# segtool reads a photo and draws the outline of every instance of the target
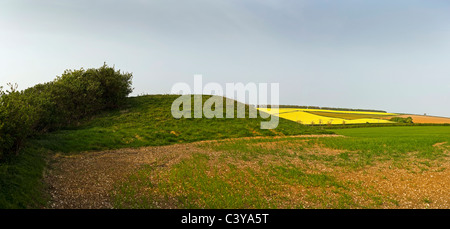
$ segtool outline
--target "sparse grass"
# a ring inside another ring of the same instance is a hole
[[[338,179],[330,173],[314,171],[289,163],[287,158],[270,162],[237,161],[232,158],[222,155],[209,156],[201,153],[195,153],[192,157],[181,162],[173,167],[162,170],[147,167],[141,169],[115,188],[114,203],[116,208],[205,208],[209,209],[224,208],[264,209],[271,208],[364,208],[378,206],[386,202],[391,203],[389,197],[382,195],[376,191],[368,190],[354,182],[342,181]],[[153,174],[142,176],[136,183],[136,174],[149,174]],[[364,199],[364,204],[359,203],[354,199]]]
[[[130,177],[116,189],[120,195],[115,195],[115,203],[116,207],[133,208],[158,208],[162,207],[167,208],[260,208],[273,208],[274,206],[267,202],[260,196],[257,189],[247,189],[248,185],[266,188],[264,185],[265,177],[258,176],[252,169],[241,170],[232,164],[222,165],[226,167],[226,172],[220,170],[224,168],[211,168],[209,164],[210,158],[204,154],[195,154],[189,159],[185,160],[174,166],[171,170],[166,173],[157,173],[154,168],[142,168],[137,174]],[[152,182],[148,182],[149,176],[138,176],[150,172],[156,172],[149,177],[157,177]],[[146,196],[145,202],[140,198],[136,198],[136,194]],[[251,179],[246,179],[245,184],[241,177],[251,177]],[[137,183],[135,176],[140,177]]]
[[[371,168],[376,168],[380,164],[391,164],[395,169],[404,170],[411,174],[427,172],[441,172],[445,170],[438,165],[447,158],[450,139],[450,127],[401,127],[354,129],[337,131],[348,137],[312,138],[278,138],[238,139],[230,141],[209,142],[199,146],[210,152],[216,152],[211,154],[197,153],[171,168],[160,170],[145,168],[138,173],[143,174],[152,171],[152,175],[143,177],[141,183],[137,183],[131,178],[117,187],[115,198],[117,208],[133,208],[139,199],[120,191],[123,187],[127,187],[147,197],[146,201],[141,201],[138,205],[145,208],[168,208],[161,200],[170,201],[170,208],[395,208],[400,206],[400,202],[395,195],[381,192],[373,185],[366,185],[364,180],[355,180],[345,177],[349,174],[363,174]],[[380,173],[377,178],[389,183],[388,174]],[[431,204],[430,197],[418,200],[422,203]],[[156,177],[160,179],[152,179],[151,185],[145,182],[149,177]],[[155,205],[154,200],[160,204]]]
[[[432,202],[429,198],[425,198],[423,199],[424,203],[429,204],[433,203]]]

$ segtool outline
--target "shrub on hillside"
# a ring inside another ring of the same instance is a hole
[[[25,95],[25,93],[17,90],[17,85],[10,84],[10,89],[3,92],[2,90],[0,101],[1,106],[0,125],[1,126],[0,133],[0,143],[1,151],[0,156],[7,154],[9,152],[17,152],[20,147],[22,146],[24,141],[32,130],[37,121],[36,110],[30,105],[30,97]]]
[[[401,117],[394,117],[389,120],[394,122],[401,123],[405,123],[412,124],[413,122],[413,121],[412,117],[403,118]]]
[[[66,122],[70,122],[105,109],[116,108],[124,103],[125,99],[132,91],[131,84],[132,74],[128,73],[123,74],[105,65],[98,69],[78,70],[66,70],[63,75],[57,78],[53,83],[54,84],[52,94],[54,97],[57,108],[60,113],[59,115],[66,118]]]
[[[95,69],[66,70],[62,75],[57,77],[54,81],[44,84],[40,84],[22,91],[17,91],[17,85],[10,85],[10,89],[5,91],[0,87],[0,159],[6,155],[17,153],[26,138],[36,133],[43,132],[59,128],[72,123],[82,118],[95,114],[102,110],[116,108],[123,104],[126,98],[132,91],[131,83],[132,73],[122,73],[104,64],[101,68]]]

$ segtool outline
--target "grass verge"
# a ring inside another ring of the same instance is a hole
[[[44,170],[46,166],[46,150],[28,145],[17,157],[9,158],[7,160],[0,164],[0,209],[39,208],[45,205],[49,198],[45,191],[47,186],[42,181]]]

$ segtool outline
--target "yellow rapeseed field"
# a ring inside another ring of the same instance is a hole
[[[380,117],[393,116],[398,115],[393,113],[374,112],[354,111],[339,111],[335,110],[315,109],[282,108],[258,108],[258,110],[271,114],[273,114],[286,119],[309,125],[314,124],[350,124],[373,123],[394,123],[384,119],[380,119]]]

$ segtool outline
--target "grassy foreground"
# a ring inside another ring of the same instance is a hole
[[[81,121],[72,127],[43,135],[30,140],[18,157],[0,163],[0,208],[35,208],[44,207],[49,198],[45,191],[46,187],[42,179],[47,163],[49,155],[56,153],[77,153],[87,151],[92,151],[149,146],[167,145],[205,140],[258,136],[274,136],[330,133],[326,131],[301,125],[287,120],[280,120],[279,126],[274,130],[263,130],[259,128],[262,118],[251,119],[247,118],[221,119],[174,119],[171,114],[171,102],[179,96],[171,95],[151,95],[128,98],[127,107],[117,110],[103,113],[89,119]],[[204,100],[209,97],[205,95]]]
[[[199,144],[201,150],[193,151],[191,156],[168,168],[163,168],[152,165],[145,166],[116,186],[114,204],[118,208],[349,208],[448,208],[445,193],[448,177],[448,157],[450,146],[450,126],[433,126],[431,127],[393,127],[344,129],[335,131],[347,137],[299,138],[281,138],[245,139]]]
[[[51,155],[83,155],[85,151],[93,151],[198,142],[188,150],[172,152],[171,156],[183,152],[179,160],[168,163],[171,158],[163,156],[154,163],[140,165],[138,169],[124,177],[120,177],[111,192],[113,206],[117,208],[424,208],[428,207],[449,208],[446,202],[449,172],[450,126],[409,126],[358,128],[332,130],[346,137],[291,137],[287,135],[316,134],[330,133],[323,130],[282,119],[276,130],[260,130],[259,126],[262,119],[172,119],[170,112],[170,104],[177,96],[153,95],[129,98],[128,107],[116,111],[106,112],[88,120],[84,120],[73,127],[33,138],[19,156],[0,165],[0,208],[36,208],[45,207],[49,200],[48,189],[42,179]],[[270,136],[266,138],[241,138],[258,136]],[[202,140],[222,140],[218,141],[197,142]]]

